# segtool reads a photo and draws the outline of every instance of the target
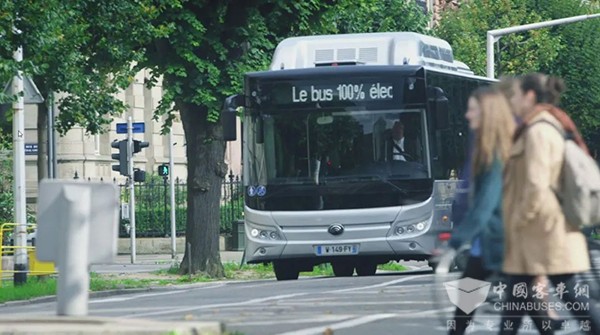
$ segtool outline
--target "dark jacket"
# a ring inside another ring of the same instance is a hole
[[[499,160],[495,160],[489,169],[480,173],[475,177],[474,184],[474,190],[471,204],[461,221],[455,228],[452,234],[450,245],[456,248],[465,243],[472,242],[476,237],[480,237],[482,258],[483,264],[486,269],[494,271],[500,271],[502,266],[503,256],[503,250],[504,230],[502,218],[502,198],[503,168],[502,164]]]

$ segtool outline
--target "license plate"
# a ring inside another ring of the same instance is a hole
[[[349,245],[319,245],[315,246],[315,253],[317,256],[328,255],[354,255],[358,254],[359,249],[357,244],[353,244]]]

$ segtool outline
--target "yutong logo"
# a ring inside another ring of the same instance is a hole
[[[328,229],[328,232],[333,235],[339,235],[343,233],[344,231],[344,227],[340,224],[333,224],[335,225],[331,225]]]

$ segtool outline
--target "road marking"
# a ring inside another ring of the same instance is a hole
[[[282,295],[261,298],[238,302],[215,304],[199,306],[168,309],[162,311],[143,313],[134,313],[128,315],[130,316],[139,317],[143,317],[183,313],[212,308],[217,308],[241,306],[251,305],[283,299],[314,294],[332,294],[356,291],[368,289],[384,287],[407,281],[416,279],[428,276],[428,275],[418,275],[398,279],[378,284],[360,287],[329,291],[319,292],[306,292]]]
[[[369,289],[384,287],[392,285],[410,280],[412,280],[428,276],[430,275],[416,275],[418,276],[414,276],[402,278],[378,284],[361,287],[357,287],[345,289],[336,290],[327,292],[325,293],[342,293],[354,291],[358,291],[362,290]]]
[[[95,303],[120,302],[132,300],[142,298],[159,296],[176,294],[185,293],[195,290],[210,289],[225,286],[225,283],[218,283],[220,284],[211,285],[189,289],[178,289],[171,291],[151,293],[138,294],[136,295],[122,296],[102,299],[102,298],[91,300],[89,302],[90,304]]]
[[[234,322],[227,322],[227,326],[264,326],[284,324],[298,324],[305,323],[328,322],[332,322],[349,319],[355,316],[353,315],[340,315],[318,316],[313,316],[311,315],[310,319],[303,319],[273,320],[274,319],[260,321]]]
[[[325,329],[329,328],[334,331],[336,330],[354,327],[368,323],[380,320],[391,318],[397,316],[397,314],[375,314],[358,318],[329,325],[308,328],[295,331],[287,332],[278,335],[302,335],[323,334]]]
[[[140,317],[155,316],[160,315],[180,313],[189,312],[202,309],[215,308],[238,306],[250,305],[257,304],[269,301],[274,300],[289,298],[310,294],[308,293],[297,293],[295,294],[291,294],[275,296],[263,298],[253,299],[241,302],[227,303],[207,305],[190,307],[180,308],[155,312],[143,313],[137,313],[129,314],[129,316]]]
[[[88,302],[91,304],[98,303],[117,302],[121,302],[131,300],[148,297],[153,297],[157,296],[170,295],[174,294],[185,293],[189,291],[190,290],[180,290],[176,291],[172,291],[156,293],[152,293],[142,294],[130,296],[125,296],[109,298],[105,298],[95,299]]]
[[[424,316],[424,317],[444,312],[450,312],[454,311],[457,307],[447,307],[445,308],[437,309],[421,311],[413,312],[398,314],[395,316],[400,317],[417,317]]]

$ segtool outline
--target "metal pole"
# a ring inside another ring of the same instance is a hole
[[[57,137],[58,135],[55,128],[55,108],[54,93],[50,91],[50,98],[51,102],[50,107],[52,122],[52,141],[51,145],[53,154],[52,157],[52,168],[53,174],[52,178],[57,178],[58,173],[57,170]]]
[[[232,171],[230,168],[229,181],[229,187],[230,185],[229,193],[230,213],[230,223],[233,228],[234,223],[235,224],[234,220],[234,197],[233,199],[234,188],[233,184],[234,180],[234,176]],[[237,237],[236,235],[236,239],[237,241]],[[237,228],[236,231],[237,233]]]
[[[493,35],[488,30],[487,35],[487,77],[492,79],[495,78],[494,73],[494,58],[495,54],[494,51],[494,47],[495,39]]]
[[[164,206],[163,216],[165,227],[164,226],[165,231],[165,238],[168,233],[169,229],[169,223],[167,219],[167,204],[168,202],[167,197],[168,193],[167,188],[168,184],[168,177],[164,175],[163,180],[163,185],[164,193],[163,191],[164,198],[164,202],[163,200]]]
[[[494,78],[494,43],[499,40],[501,36],[507,35],[512,33],[525,31],[543,28],[558,25],[572,23],[600,17],[600,14],[593,14],[589,15],[583,15],[548,21],[505,28],[500,29],[490,30],[487,33],[487,78]]]
[[[170,190],[170,202],[171,234],[171,239],[172,259],[176,258],[176,215],[175,194],[174,179],[175,181],[174,172],[173,149],[174,144],[173,139],[173,130],[172,125],[168,135],[169,141],[169,152]]]
[[[27,280],[27,266],[28,262],[26,249],[27,241],[26,200],[25,175],[24,123],[24,98],[21,94],[24,90],[22,70],[18,70],[12,81],[12,93],[18,97],[13,104],[14,117],[13,115],[13,144],[14,160],[13,164],[14,184],[14,201],[15,215],[14,244],[16,248],[14,252],[14,282],[15,286],[24,284]],[[20,45],[13,55],[15,61],[20,65],[23,59],[23,51]]]
[[[53,105],[52,92],[49,92],[48,96],[47,105],[47,111],[48,115],[47,124],[47,149],[48,155],[47,159],[48,171],[48,178],[53,180],[54,176],[54,171],[53,167],[54,153],[53,141],[54,134],[53,125],[54,121],[53,110]]]
[[[127,125],[127,135],[128,147],[127,154],[129,179],[130,207],[129,212],[131,229],[130,234],[131,263],[134,264],[136,261],[136,236],[135,213],[135,194],[134,177],[133,154],[133,126],[132,117],[129,115]]]

